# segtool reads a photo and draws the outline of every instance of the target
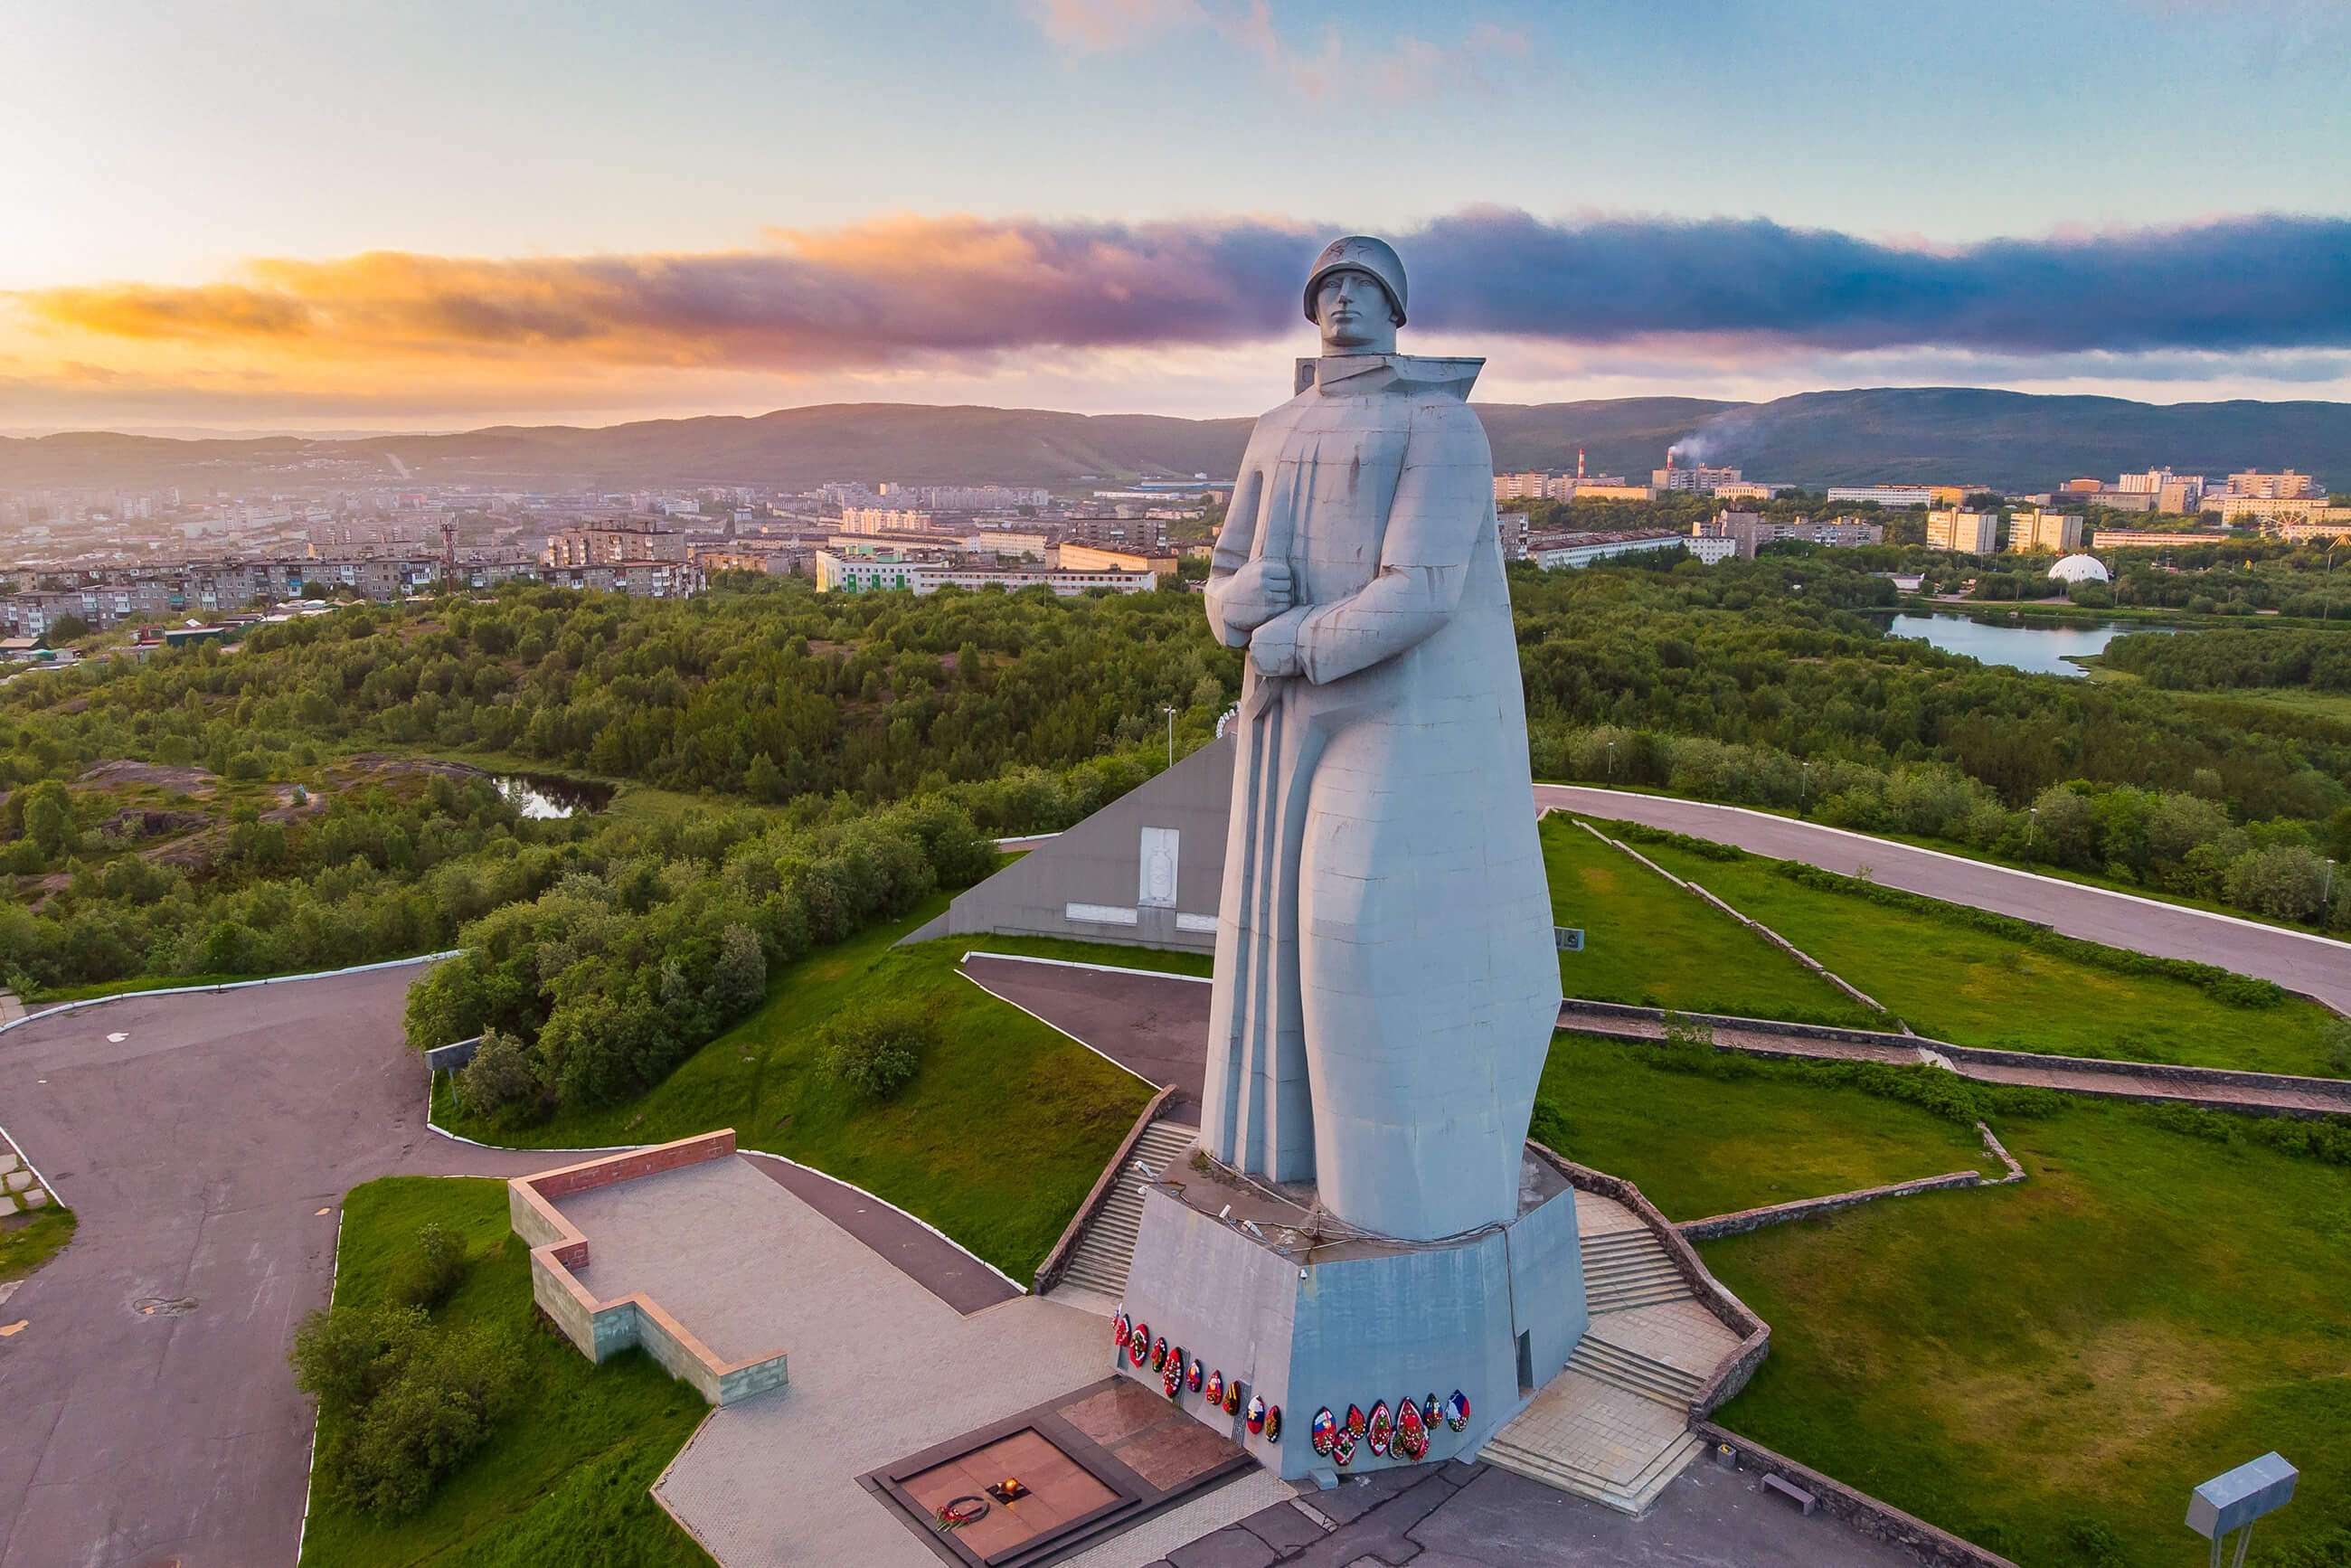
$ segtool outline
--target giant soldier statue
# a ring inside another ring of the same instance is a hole
[[[1325,248],[1304,284],[1304,310],[1321,330],[1321,357],[1300,361],[1296,396],[1259,419],[1247,448],[1206,590],[1207,614],[1220,641],[1247,652],[1214,987],[1202,1144],[1219,1161],[1278,1183],[1313,1184],[1324,1208],[1378,1235],[1429,1240],[1506,1221],[1518,1211],[1522,1145],[1561,993],[1548,897],[1537,840],[1519,666],[1493,507],[1490,447],[1467,397],[1483,361],[1397,354],[1408,289],[1399,256],[1380,239],[1351,235]]]

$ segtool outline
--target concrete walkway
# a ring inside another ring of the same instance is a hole
[[[1577,786],[1537,785],[1536,804],[1646,825],[1732,845],[1768,857],[1800,861],[1850,876],[1865,872],[1882,884],[2046,925],[2062,934],[2138,952],[2204,963],[2265,978],[2351,1013],[2351,943],[1996,865],[1818,824],[1733,807]]]
[[[757,1171],[789,1192],[960,1313],[971,1313],[1021,1296],[1023,1291],[967,1250],[923,1223],[853,1186],[789,1160],[747,1150],[742,1156]]]
[[[1177,1087],[1178,1094],[1163,1113],[1171,1120],[1197,1123],[1203,1085],[1212,987],[1204,977],[1156,973],[1147,988],[1128,985],[1131,970],[1100,968],[975,951],[965,955],[960,972],[985,989],[1107,1056],[1159,1087]]]

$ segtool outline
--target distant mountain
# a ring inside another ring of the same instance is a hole
[[[2237,469],[2294,467],[2351,488],[2351,403],[2241,401],[2159,405],[2095,396],[2043,396],[1971,388],[1902,388],[1812,392],[1726,410],[1698,427],[1688,459],[1740,466],[1750,477],[1820,485],[1933,480],[2021,490],[2052,488],[2072,476],[2113,477],[2127,470],[2166,465],[2179,473],[2220,476]]]
[[[700,482],[796,487],[835,479],[1077,485],[1084,480],[1232,475],[1252,422],[908,404],[834,404],[780,410],[761,416],[646,421],[600,428],[500,426],[454,434],[181,440],[98,432],[0,440],[0,485],[243,485],[265,478],[287,487],[399,481],[539,487],[613,487]],[[1641,480],[1680,441],[1687,461],[1737,464],[1751,477],[1810,485],[1931,479],[2025,489],[2157,465],[2216,475],[2236,468],[2296,466],[2351,485],[2351,404],[2241,402],[2160,406],[2098,397],[2045,397],[1976,389],[1906,388],[1805,393],[1755,405],[1680,398],[1640,398],[1531,405],[1479,404],[1499,468],[1573,467],[1580,446],[1591,471]]]

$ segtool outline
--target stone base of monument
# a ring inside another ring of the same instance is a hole
[[[1553,1168],[1530,1155],[1523,1164],[1519,1211],[1507,1224],[1432,1243],[1366,1238],[1316,1210],[1311,1188],[1267,1186],[1202,1158],[1147,1186],[1123,1313],[1147,1340],[1143,1360],[1121,1353],[1118,1369],[1164,1395],[1165,1374],[1150,1354],[1164,1340],[1168,1359],[1183,1353],[1175,1402],[1288,1480],[1471,1456],[1562,1368],[1588,1324],[1573,1189]],[[1352,1409],[1362,1413],[1368,1430],[1339,1453],[1317,1453],[1315,1418],[1324,1409],[1343,1433]],[[1405,1400],[1417,1406],[1426,1447],[1399,1452],[1393,1439]],[[1250,1425],[1258,1400],[1278,1417],[1278,1440]],[[1239,1396],[1212,1406],[1208,1395],[1238,1380]],[[1375,1449],[1370,1425],[1381,1412],[1391,1428]],[[1458,1428],[1447,1420],[1460,1394],[1468,1417]],[[1191,1386],[1192,1362],[1204,1372],[1201,1388]],[[1426,1417],[1433,1396],[1438,1419]]]

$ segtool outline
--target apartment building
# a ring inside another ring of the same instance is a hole
[[[1997,549],[2000,518],[1998,513],[1968,511],[1957,508],[1936,508],[1928,513],[1926,541],[1929,548],[1961,553],[1990,555]]]
[[[2080,515],[2054,513],[2041,509],[2017,512],[2011,517],[2008,548],[2011,552],[2045,552],[2066,555],[2080,552],[2084,537],[2084,519]]]

